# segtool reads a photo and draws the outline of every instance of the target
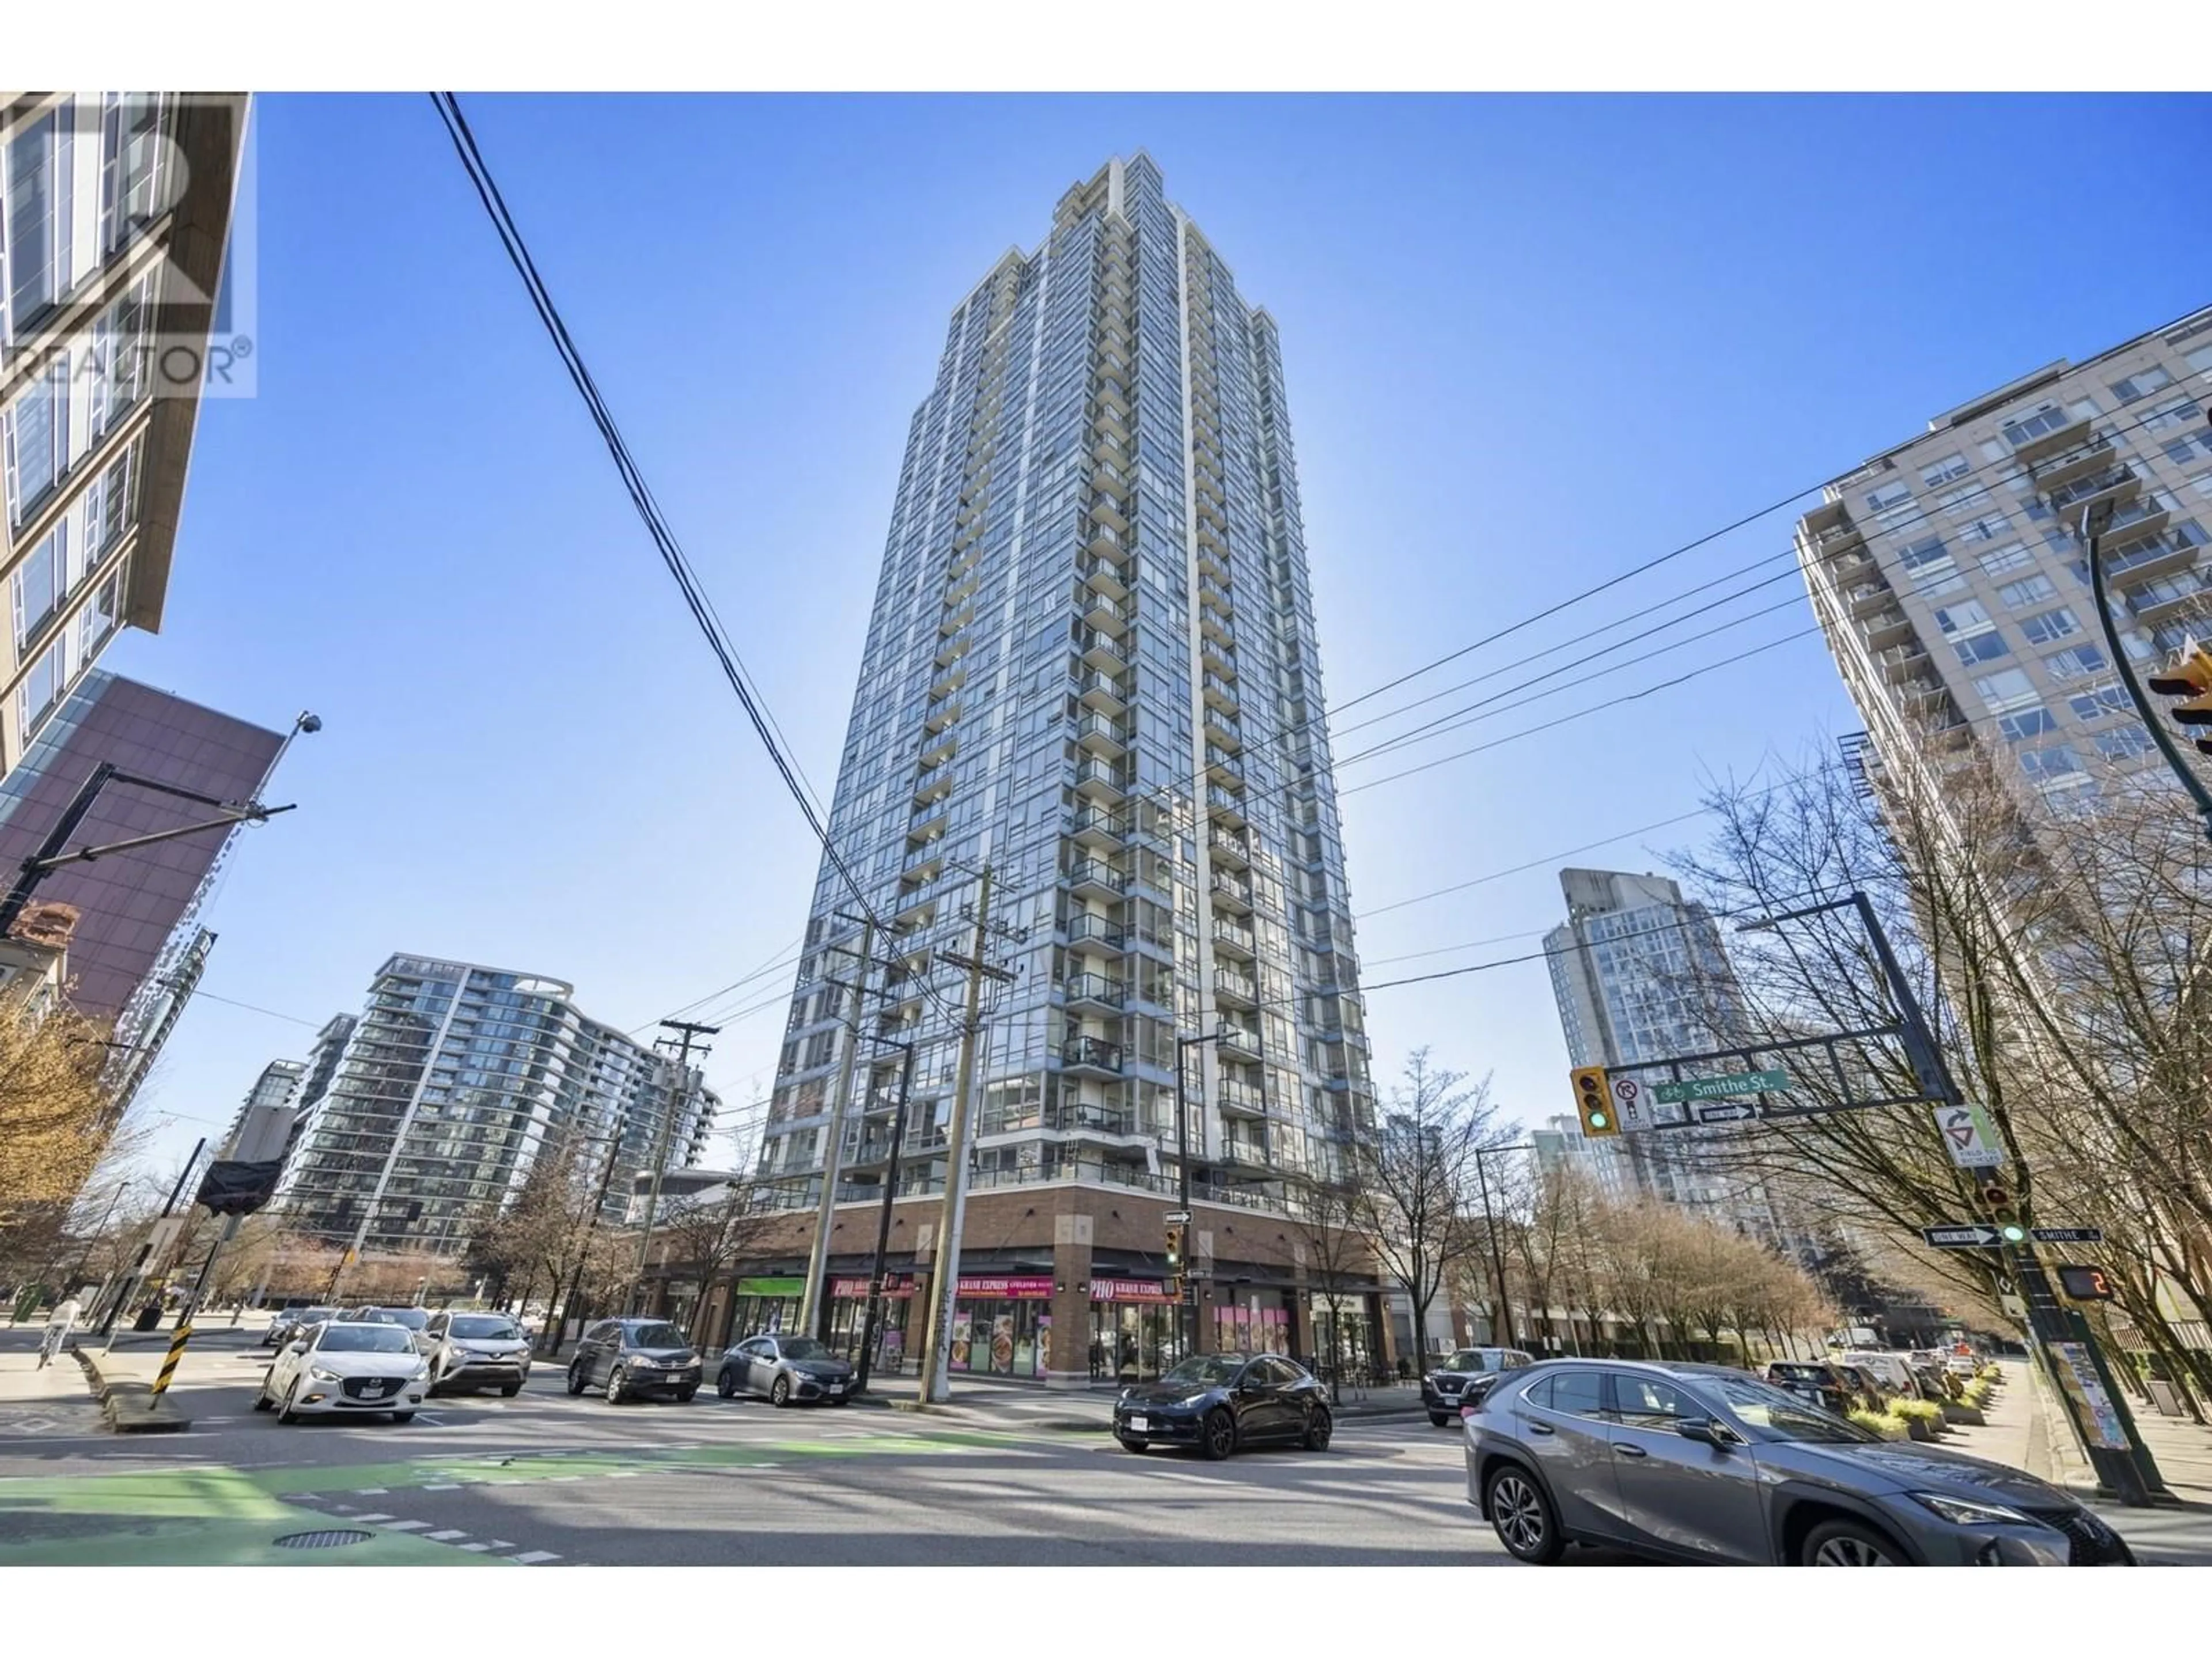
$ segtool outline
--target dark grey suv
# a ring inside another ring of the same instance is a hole
[[[1742,1371],[1692,1364],[1567,1360],[1547,1362],[1502,1379],[1464,1420],[1468,1492],[1510,1552],[1526,1562],[1552,1563],[1571,1542],[1606,1546],[1663,1559],[1743,1564],[1827,1565],[2134,1565],[2132,1553],[2116,1532],[2065,1492],[2002,1465],[1918,1444],[1887,1442]]]

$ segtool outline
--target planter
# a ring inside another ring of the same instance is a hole
[[[1928,1442],[1936,1440],[1938,1431],[1935,1425],[1923,1417],[1913,1416],[1902,1419],[1911,1438],[1915,1441]]]
[[[1974,1407],[1959,1402],[1948,1402],[1943,1407],[1945,1422],[1951,1424],[1975,1426],[1985,1425],[1986,1419],[1983,1412]]]

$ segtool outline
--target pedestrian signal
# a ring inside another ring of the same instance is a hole
[[[2056,1267],[2063,1292],[2069,1298],[2076,1301],[2112,1300],[2115,1293],[2104,1270],[2094,1265],[2066,1264]]]
[[[1603,1066],[1585,1066],[1570,1072],[1584,1137],[1610,1136],[1620,1133],[1610,1092],[1607,1073]]]

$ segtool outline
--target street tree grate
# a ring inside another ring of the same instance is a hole
[[[309,1531],[283,1535],[273,1540],[276,1547],[296,1549],[311,1549],[344,1547],[368,1540],[375,1534],[367,1530],[342,1528]]]

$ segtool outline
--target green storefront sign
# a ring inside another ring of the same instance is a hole
[[[1790,1086],[1789,1073],[1782,1068],[1724,1076],[1656,1084],[1652,1093],[1660,1103],[1680,1103],[1717,1099],[1756,1093],[1785,1091]]]
[[[738,1279],[736,1284],[736,1294],[741,1297],[792,1297],[804,1296],[805,1280],[799,1277],[787,1278],[753,1278]]]

